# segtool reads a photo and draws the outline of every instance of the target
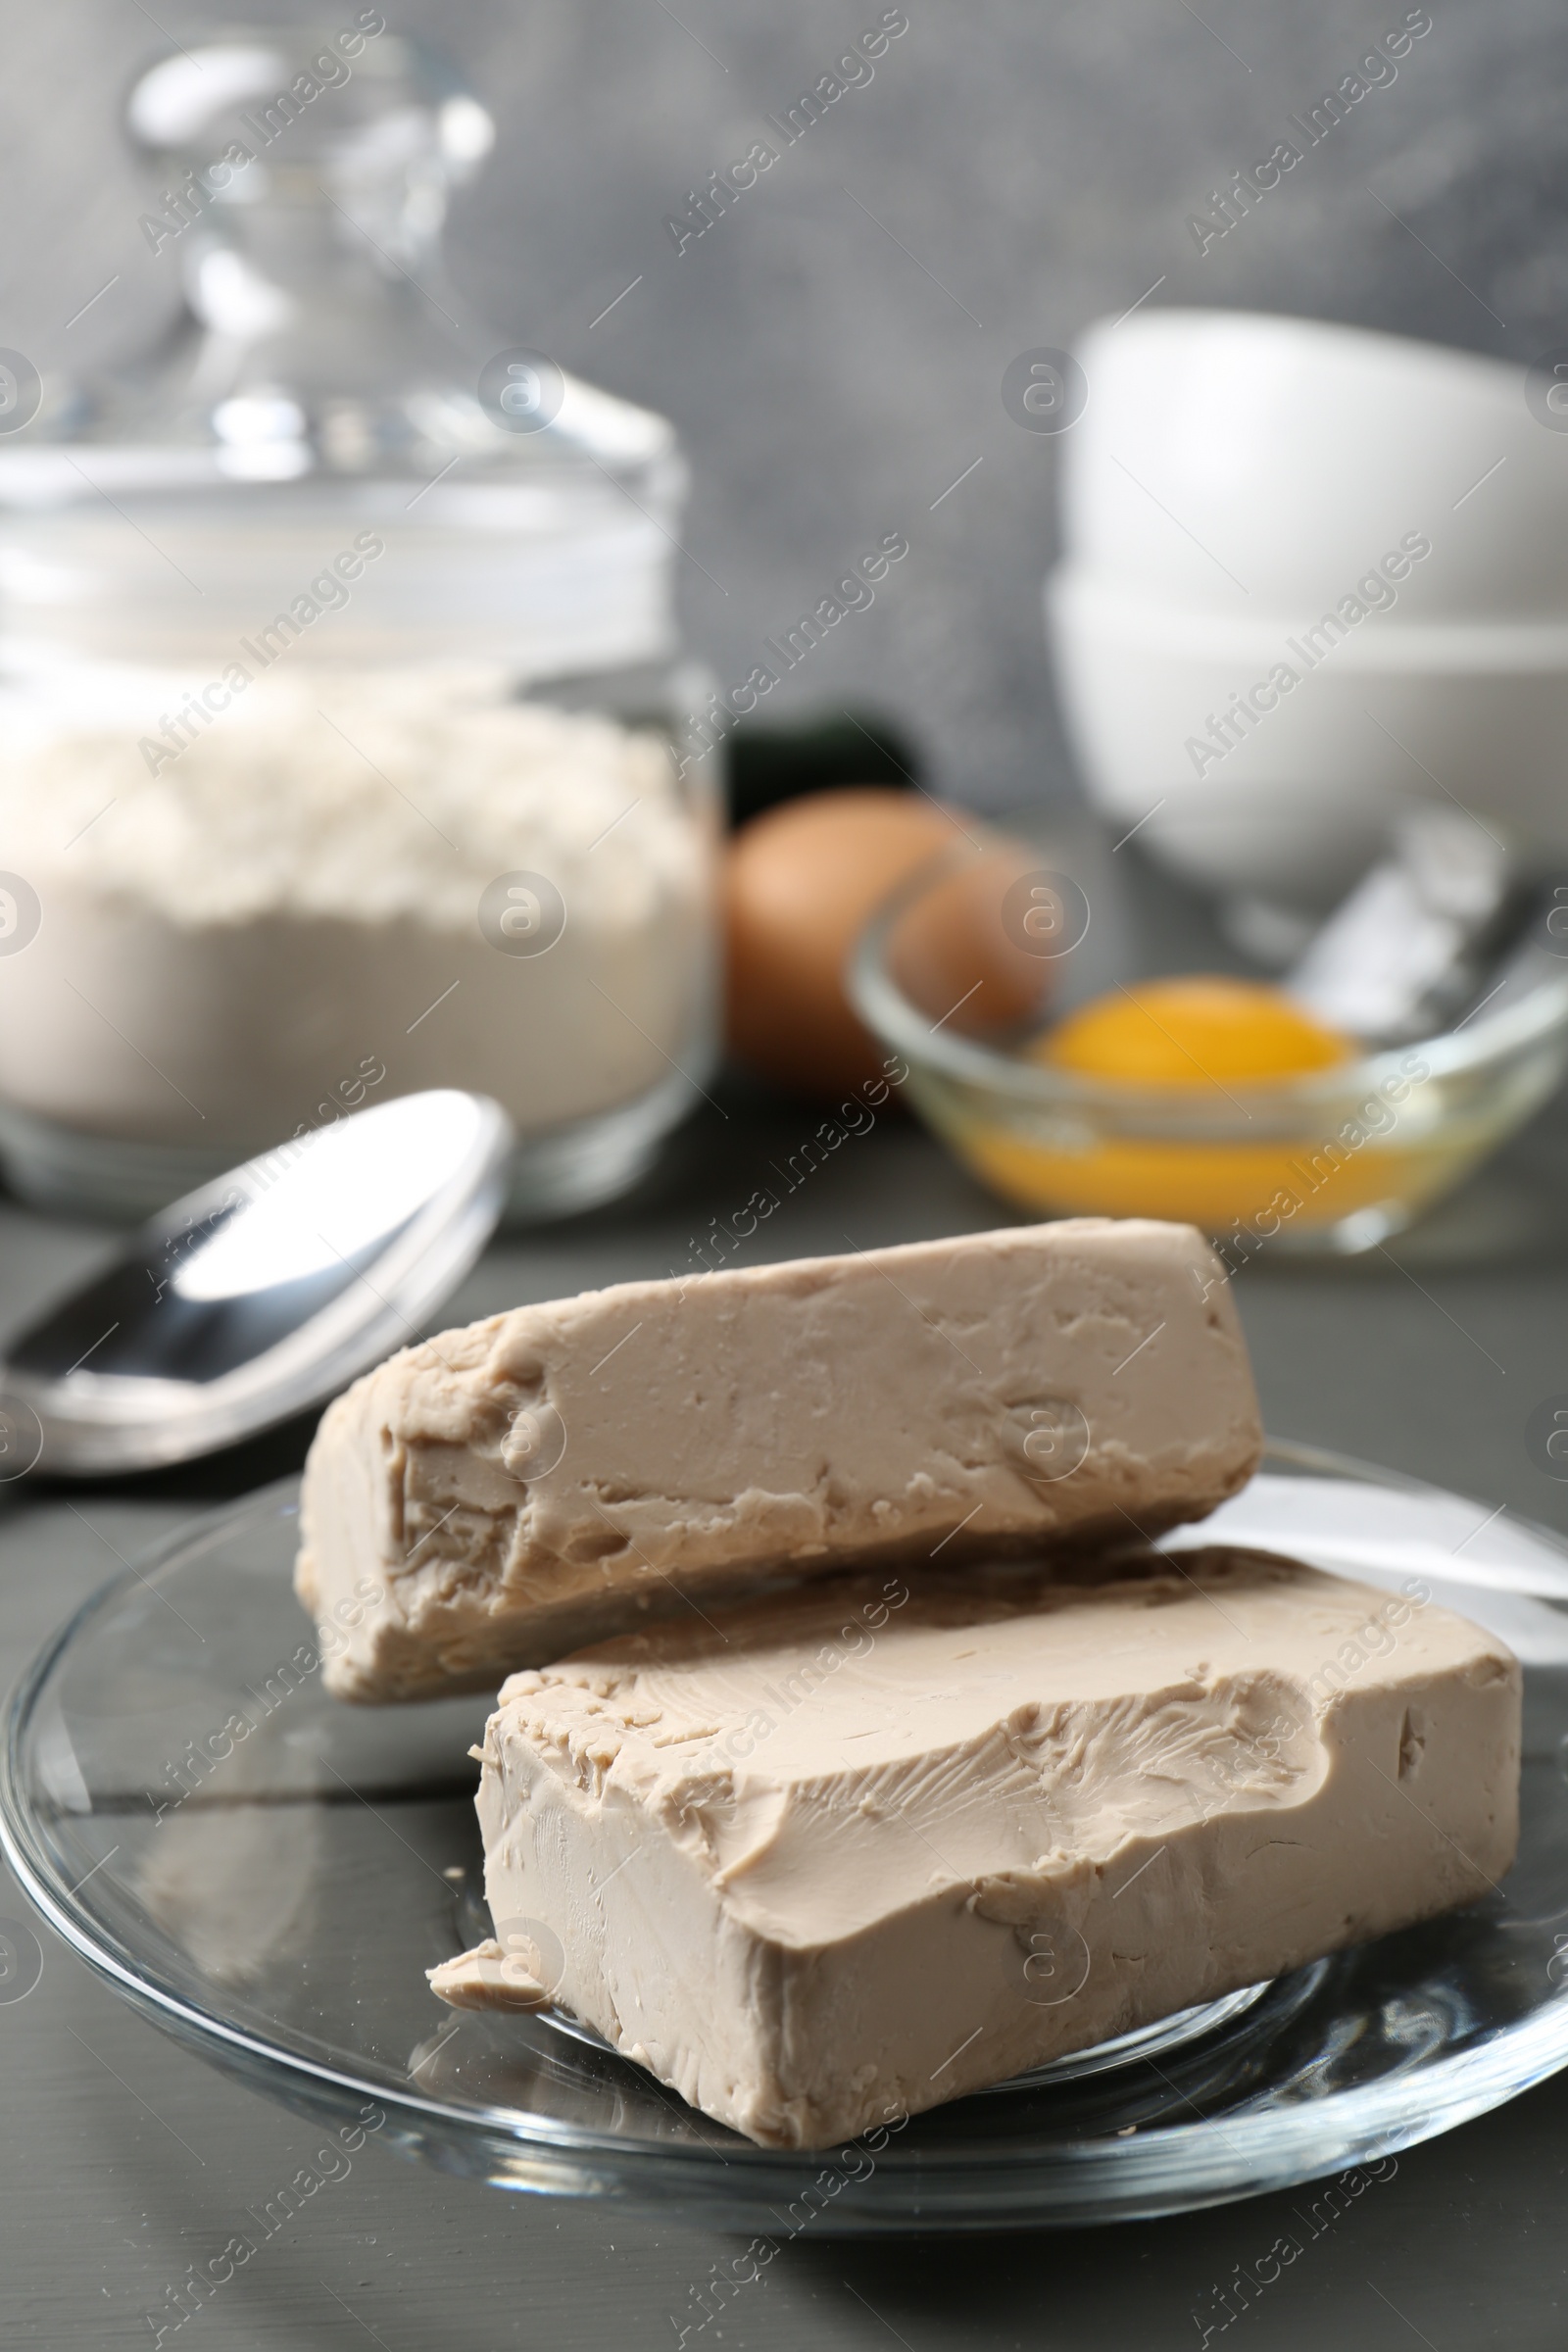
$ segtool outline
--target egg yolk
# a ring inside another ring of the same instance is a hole
[[[961,1150],[984,1181],[1038,1211],[1186,1218],[1215,1233],[1265,1212],[1301,1228],[1332,1222],[1396,1191],[1410,1192],[1417,1173],[1404,1148],[1380,1142],[1376,1150],[1345,1147],[1341,1112],[1324,1110],[1334,1148],[1321,1149],[1310,1124],[1282,1138],[1249,1130],[1207,1136],[1137,1131],[1128,1131],[1118,1110],[1080,1133],[1018,1130],[983,1118],[965,1122]],[[1156,979],[1102,997],[1073,1011],[1025,1049],[1031,1059],[1106,1085],[1194,1096],[1280,1082],[1352,1062],[1357,1050],[1270,986],[1220,975]]]
[[[1236,1083],[1264,1083],[1332,1067],[1350,1058],[1354,1050],[1347,1039],[1317,1022],[1280,991],[1264,984],[1222,976],[1176,977],[1146,982],[1096,1000],[1071,1012],[1030,1048],[1031,1056],[1048,1065],[1110,1083],[1200,1090]]]

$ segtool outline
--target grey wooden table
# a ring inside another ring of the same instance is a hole
[[[513,2195],[419,2169],[371,2141],[175,2333],[169,2297],[192,2265],[204,2265],[317,2151],[321,2132],[212,2071],[131,2014],[42,1928],[43,1976],[26,1999],[0,2006],[0,2341],[50,2347],[165,2344],[432,2351],[663,2352],[692,2314],[692,2290],[738,2248],[692,2210],[654,2215]],[[1260,1259],[1237,1284],[1272,1429],[1355,1453],[1568,1528],[1568,1492],[1531,1464],[1523,1435],[1532,1406],[1568,1380],[1568,1116],[1555,1108],[1440,1224],[1369,1262],[1324,1270]],[[693,2344],[849,2347],[1200,2346],[1218,2287],[1262,2257],[1305,2199],[1286,2195],[1177,2220],[1087,2231],[860,2243],[801,2238]],[[1225,2332],[1259,2347],[1562,2347],[1568,2253],[1568,2077],[1396,2161]],[[763,1166],[809,1132],[804,1114],[730,1098],[680,1138],[665,1171],[629,1206],[494,1247],[453,1303],[452,1320],[596,1283],[686,1267],[691,1239],[748,1198]],[[297,1430],[269,1446],[145,1487],[0,1491],[0,1664],[8,1681],[60,1619],[120,1564],[193,1515],[299,1459]],[[912,1125],[883,1122],[820,1166],[765,1228],[769,1252],[788,1255],[982,1228],[999,1213]],[[0,1323],[7,1323],[91,1258],[102,1236],[0,1205]],[[0,1912],[25,1915],[21,1896],[0,1883]]]

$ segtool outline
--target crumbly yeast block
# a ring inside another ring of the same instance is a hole
[[[404,1350],[356,1384],[326,1412],[307,1463],[297,1591],[321,1625],[355,1623],[325,1672],[339,1695],[375,1701],[489,1685],[614,1630],[763,1575],[835,1569],[850,1561],[956,1560],[1199,1519],[1247,1481],[1262,1439],[1245,1343],[1217,1260],[1190,1226],[1085,1219],[663,1282],[634,1283],[503,1314]]]
[[[615,1641],[508,1683],[487,1729],[478,1800],[495,1939],[433,1974],[435,1988],[460,2006],[564,2004],[710,2116],[765,2144],[808,2147],[839,2140],[1481,1895],[1509,1867],[1517,1837],[1521,1676],[1499,1642],[1420,1595],[1376,1592],[1263,1553],[1208,1547],[1069,1581],[1027,1566],[905,1583],[897,1574],[834,1579]]]

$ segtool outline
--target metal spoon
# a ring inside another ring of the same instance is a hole
[[[110,1268],[11,1338],[0,1361],[0,1481],[32,1470],[91,1477],[186,1461],[252,1435],[328,1396],[416,1332],[476,1260],[500,1216],[513,1131],[504,1110],[489,1099],[445,1089],[403,1097],[287,1142],[190,1194],[142,1227]]]

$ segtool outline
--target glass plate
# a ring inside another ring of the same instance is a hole
[[[452,2013],[430,1995],[422,1972],[483,1933],[469,1746],[488,1709],[472,1697],[380,1710],[343,1706],[323,1693],[310,1627],[291,1592],[297,1487],[274,1487],[208,1521],[88,1602],[28,1671],[9,1707],[0,1830],[18,1880],[53,1927],[134,2006],[206,2057],[299,2109],[341,2123],[373,2102],[388,2141],[442,2168],[539,2193],[675,2203],[762,2237],[1082,2222],[1163,2214],[1268,2190],[1386,2156],[1497,2104],[1568,2062],[1568,1545],[1483,1506],[1337,1458],[1276,1445],[1261,1475],[1208,1522],[1166,1540],[1176,1548],[1218,1537],[1276,1548],[1393,1589],[1410,1575],[1512,1643],[1527,1671],[1523,1848],[1499,1896],[913,2119],[900,2132],[810,2155],[762,2150],[710,2122],[567,2020]]]

